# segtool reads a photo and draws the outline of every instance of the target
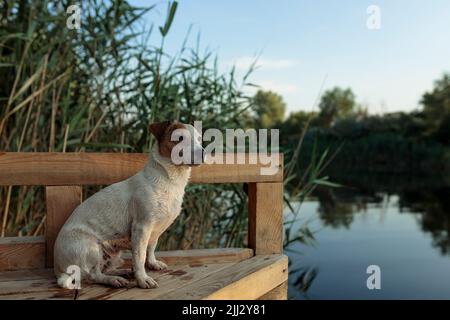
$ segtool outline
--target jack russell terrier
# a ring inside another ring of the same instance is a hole
[[[118,287],[128,286],[128,282],[123,276],[124,272],[117,269],[123,262],[120,256],[122,250],[131,249],[133,271],[139,288],[153,288],[158,286],[157,282],[146,273],[145,267],[155,270],[163,270],[168,266],[154,257],[158,239],[180,213],[185,188],[190,176],[191,166],[203,163],[205,154],[201,144],[201,134],[191,125],[170,121],[150,124],[149,130],[156,137],[156,142],[150,154],[149,160],[142,171],[123,181],[110,185],[92,196],[77,207],[61,229],[56,240],[54,250],[54,269],[58,285],[64,288],[71,288],[73,278],[66,272],[70,266],[75,265],[80,268],[81,280]],[[183,150],[191,150],[190,163],[173,161],[172,151],[177,144],[181,142],[189,146],[178,153],[182,156]]]

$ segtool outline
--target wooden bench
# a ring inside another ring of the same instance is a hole
[[[248,240],[249,248],[219,248],[160,252],[156,255],[170,266],[168,271],[150,272],[159,284],[160,288],[144,290],[135,287],[116,289],[100,285],[83,285],[79,291],[58,288],[52,269],[54,241],[61,227],[77,205],[82,202],[82,185],[108,185],[127,178],[142,169],[147,159],[147,154],[99,153],[0,153],[0,185],[45,185],[47,211],[44,237],[12,237],[0,238],[0,299],[287,299],[288,259],[282,252],[283,218],[283,157],[280,153],[280,170],[274,175],[264,175],[260,174],[261,164],[209,164],[193,168],[191,183],[248,183],[248,207],[249,211]]]

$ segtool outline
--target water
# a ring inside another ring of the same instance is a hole
[[[319,190],[310,201],[303,203],[298,218],[290,227],[289,238],[291,242],[284,250],[290,259],[289,297],[293,299],[450,299],[450,188],[447,181],[424,181],[423,177],[411,178],[386,176],[364,179],[359,176],[355,181],[361,181],[357,186],[348,179],[335,180],[353,188],[327,189]],[[369,276],[365,271],[369,265],[378,265],[381,270],[381,290],[368,290],[366,283]],[[299,235],[298,228],[307,221],[309,227],[314,233],[314,246],[308,246],[294,239]],[[286,220],[292,220],[292,214],[286,214]]]

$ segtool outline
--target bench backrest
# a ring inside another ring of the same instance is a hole
[[[0,238],[0,270],[27,268],[51,267],[53,263],[53,248],[56,237],[61,227],[72,212],[82,201],[82,185],[108,185],[126,179],[143,168],[148,158],[148,154],[104,153],[7,153],[0,153],[0,186],[29,185],[46,185],[46,199],[47,211],[44,237],[30,237]],[[282,218],[283,196],[283,155],[278,153],[280,168],[274,175],[263,175],[260,169],[268,166],[260,163],[255,155],[246,155],[245,164],[206,164],[192,169],[190,183],[248,183],[249,226],[248,231],[248,245],[257,254],[282,253],[282,238],[283,222]]]

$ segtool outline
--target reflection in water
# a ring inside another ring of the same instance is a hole
[[[380,176],[366,175],[365,185],[352,183],[353,187],[346,187],[335,189],[329,189],[319,188],[315,195],[320,203],[318,212],[324,226],[336,228],[342,227],[349,228],[356,213],[366,212],[368,202],[382,207],[385,196],[398,195],[398,212],[416,213],[423,232],[430,232],[433,238],[433,244],[440,249],[443,254],[450,253],[450,187],[437,184],[441,180],[423,181],[421,177],[415,177],[420,181],[394,176]],[[343,178],[335,177],[342,184],[349,186],[348,182],[343,182]]]
[[[443,187],[429,190],[424,190],[406,191],[400,195],[399,203],[400,211],[408,211],[417,214],[420,225],[423,231],[431,234],[433,241],[433,246],[439,249],[442,254],[450,254],[450,187]]]
[[[303,204],[300,215],[304,219],[298,222],[287,234],[289,244],[286,249],[292,263],[290,267],[290,294],[292,298],[309,298],[313,299],[330,298],[339,298],[350,299],[435,297],[440,298],[450,298],[450,285],[444,288],[440,283],[443,277],[450,282],[450,179],[443,177],[422,177],[387,175],[356,174],[348,176],[331,175],[331,180],[346,186],[338,189],[322,188],[316,190],[313,201]],[[365,267],[374,261],[384,265],[384,289],[376,293],[365,288]],[[306,246],[297,241],[292,241],[291,237],[298,237],[298,229],[307,220],[311,220],[309,227],[315,231],[315,247]],[[429,273],[428,277],[434,277],[431,281],[422,281],[419,277],[425,273]],[[405,274],[416,275],[411,278],[403,278]]]
[[[308,297],[308,290],[312,284],[315,278],[317,277],[319,268],[315,267],[300,267],[298,268],[290,269],[289,276],[293,278],[290,285],[295,290],[306,298]]]

